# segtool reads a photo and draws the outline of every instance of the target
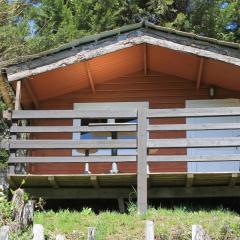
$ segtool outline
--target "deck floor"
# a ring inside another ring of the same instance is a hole
[[[83,174],[79,175],[8,175],[8,180],[11,188],[16,188],[22,185],[29,193],[35,197],[54,198],[113,198],[124,197],[128,198],[130,194],[134,196],[136,192],[137,178],[137,174],[99,174],[95,175],[91,174]],[[240,173],[150,173],[148,176],[148,198],[176,198],[199,197],[217,197],[240,196]]]

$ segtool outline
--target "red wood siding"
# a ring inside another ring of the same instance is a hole
[[[201,86],[198,92],[196,89],[196,82],[191,81],[168,75],[161,74],[159,77],[133,77],[123,77],[96,85],[96,93],[92,93],[90,89],[81,90],[57,97],[40,102],[40,109],[73,109],[73,103],[92,102],[100,102],[149,101],[150,108],[181,108],[185,107],[185,100],[196,99],[209,99],[208,86]],[[68,164],[33,164],[31,170],[32,173],[46,174],[83,173],[83,164],[70,163]],[[151,172],[183,172],[187,171],[187,167],[186,163],[173,162],[169,163],[151,163],[149,166]],[[177,131],[165,132],[152,132],[149,138],[183,138],[187,135],[185,131]],[[71,150],[46,150],[44,151],[33,151],[32,154],[36,156],[56,155],[71,156]],[[91,173],[108,173],[112,167],[110,163],[97,163],[89,165]],[[216,88],[216,93],[215,98],[239,98],[239,93],[220,88]],[[71,134],[66,133],[62,134],[35,134],[33,138],[56,139],[71,139]],[[186,154],[186,149],[163,149],[159,150],[151,150],[150,154],[162,154],[166,155],[181,154]],[[136,172],[136,163],[122,163],[118,164],[119,172]],[[73,121],[47,121],[32,122],[36,125],[71,125]],[[151,123],[166,123],[170,124],[179,123],[185,123],[185,118],[179,119],[156,119],[151,121]]]

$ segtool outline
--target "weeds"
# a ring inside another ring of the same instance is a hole
[[[154,221],[156,240],[187,240],[191,239],[191,228],[192,224],[200,224],[205,228],[213,240],[235,240],[240,239],[240,217],[235,213],[222,209],[218,209],[213,211],[201,210],[196,211],[185,208],[166,209],[162,208],[156,209],[151,207],[144,216],[138,215],[136,205],[131,202],[128,206],[128,213],[122,214],[116,212],[104,211],[96,215],[91,208],[83,208],[83,210],[78,212],[77,211],[61,210],[57,212],[50,211],[42,212],[38,211],[35,215],[35,223],[43,224],[49,239],[54,239],[49,236],[55,236],[58,234],[64,234],[67,239],[77,240],[80,239],[86,239],[87,227],[96,227],[96,239],[99,240],[135,240],[133,239],[140,240],[144,239],[144,234],[145,220],[148,219]]]

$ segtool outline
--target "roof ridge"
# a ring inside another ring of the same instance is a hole
[[[167,27],[160,26],[150,22],[144,18],[141,22],[127,25],[107,31],[83,37],[73,40],[68,43],[63,44],[55,48],[50,49],[39,53],[28,55],[17,57],[0,63],[0,68],[5,68],[9,66],[14,65],[31,60],[50,55],[63,51],[77,47],[80,45],[82,45],[93,42],[97,42],[102,39],[110,37],[143,28],[147,29],[151,29],[171,34],[175,34],[179,36],[185,37],[201,41],[225,47],[228,47],[236,49],[240,49],[240,43],[228,42],[207,37],[198,35],[194,33],[191,33],[182,31]]]

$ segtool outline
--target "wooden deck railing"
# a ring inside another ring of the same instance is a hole
[[[143,109],[112,111],[101,110],[95,111],[61,110],[34,110],[12,111],[12,120],[13,124],[10,129],[12,137],[8,144],[4,143],[4,146],[8,146],[12,153],[8,164],[17,163],[76,162],[112,162],[135,161],[137,160],[136,156],[75,156],[61,157],[43,156],[39,157],[29,156],[15,156],[14,151],[21,149],[117,149],[138,149],[139,154],[143,148],[149,149],[174,148],[232,147],[236,147],[240,146],[240,137],[210,138],[179,138],[157,139],[149,139],[147,132],[166,131],[175,131],[228,130],[240,129],[240,123],[233,123],[185,124],[149,124],[147,120],[155,118],[174,118],[197,117],[240,116],[240,107],[224,107],[222,108],[205,108],[173,109]],[[17,134],[22,133],[74,133],[77,132],[138,132],[138,137],[136,140],[132,139],[102,139],[96,140],[92,139],[86,140],[63,140],[56,139],[52,140],[46,139],[29,139],[25,140],[17,138]],[[53,119],[125,119],[136,118],[138,123],[112,123],[90,124],[87,126],[20,126],[16,123],[20,120]],[[176,155],[149,155],[146,157],[148,162],[171,161],[185,161],[189,162],[210,161],[236,161],[240,160],[240,156],[237,154],[216,156],[214,155],[209,156],[205,155],[198,156]]]
[[[229,147],[238,147],[240,144],[240,137],[223,137],[221,138],[218,137],[214,138],[192,138],[158,139],[148,139],[147,148],[190,148]],[[214,117],[239,116],[240,112],[240,107],[221,107],[219,108],[201,108],[167,109],[149,109],[147,116],[149,119],[156,118],[175,118],[198,117]],[[229,122],[231,123],[187,124],[168,124],[148,125],[148,131],[183,131],[222,130],[229,130],[240,129],[240,123]],[[229,155],[211,155],[189,156],[185,155],[149,156],[147,157],[148,161],[159,162],[172,162],[180,161],[189,162],[198,162],[221,161],[240,161],[240,154],[235,154]]]
[[[23,133],[61,133],[92,132],[136,132],[137,129],[136,124],[119,124],[99,125],[77,126],[20,126],[15,123],[20,120],[52,119],[50,120],[63,119],[68,119],[72,120],[77,119],[124,119],[137,118],[137,110],[111,111],[81,111],[73,110],[49,111],[40,110],[36,111],[12,111],[12,118],[13,124],[10,129],[11,135],[15,137],[9,141],[9,147],[12,152],[8,162],[9,164],[16,163],[44,163],[57,162],[61,163],[68,162],[113,162],[136,161],[136,156],[74,156],[62,157],[60,156],[56,157],[46,156],[42,157],[24,156],[18,156],[14,153],[20,149],[36,149],[40,150],[45,149],[110,149],[137,148],[137,141],[133,139],[131,140],[111,139],[93,140],[95,139],[83,140],[60,140],[56,139],[52,140],[44,139],[39,140],[33,139],[29,139],[25,140],[21,139],[17,139],[16,134]]]
[[[122,162],[137,162],[137,174],[139,211],[144,212],[146,208],[147,188],[147,162],[173,162],[180,161],[185,162],[236,161],[240,161],[240,154],[212,155],[151,155],[151,149],[205,148],[214,147],[220,148],[225,147],[240,147],[240,137],[206,138],[181,138],[151,139],[148,133],[159,131],[186,131],[219,130],[240,129],[240,122],[197,124],[153,124],[151,119],[174,118],[203,117],[236,116],[240,116],[240,107],[223,107],[221,108],[201,108],[167,109],[151,109],[143,108],[128,110],[114,110],[110,111],[104,110],[90,111],[70,110],[25,110],[13,111],[11,115],[12,123],[10,130],[12,137],[8,143],[11,154],[8,162],[9,166],[15,166],[15,164],[40,163],[59,163],[80,162],[78,163],[109,162],[115,163]],[[120,156],[116,154],[105,156],[27,156],[19,156],[16,152],[22,149],[30,150],[35,149],[39,150],[48,149],[136,149],[137,155]],[[75,133],[77,132],[131,132],[137,135],[136,139],[105,139],[93,140],[47,139],[29,139],[25,140],[17,138],[20,133],[36,134],[43,133]],[[30,122],[43,119],[51,120],[67,119],[72,121],[76,119],[137,119],[137,123],[112,123],[90,124],[87,126],[32,126],[21,126],[18,124],[20,120],[26,120]],[[15,171],[14,167],[11,167],[11,175]]]

